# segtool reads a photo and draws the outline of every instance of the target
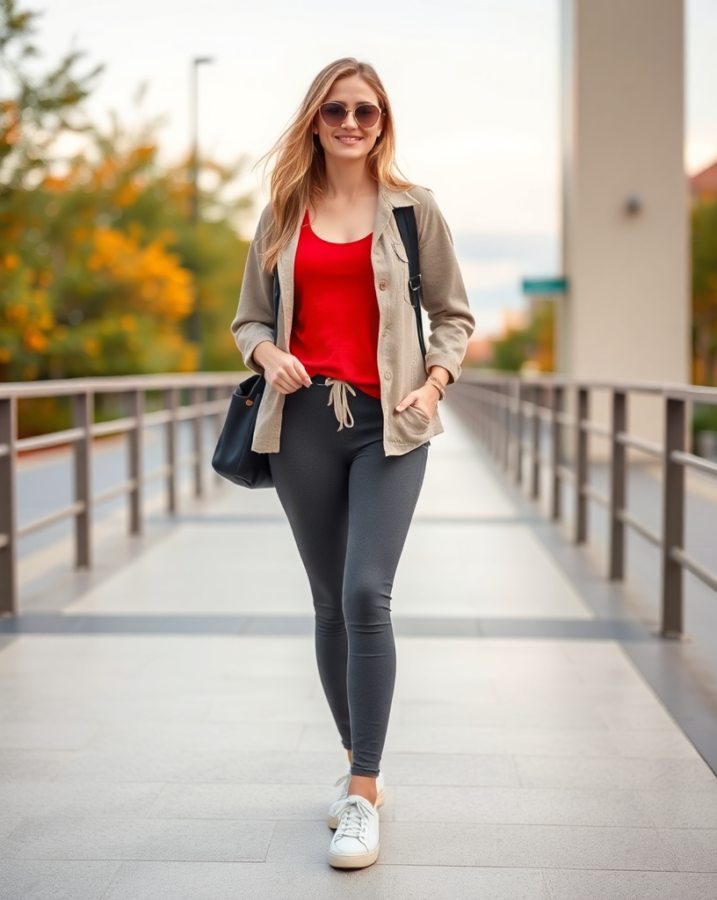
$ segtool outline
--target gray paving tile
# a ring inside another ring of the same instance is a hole
[[[389,753],[385,754],[382,762],[387,784],[400,785],[452,785],[517,786],[519,783],[513,759],[507,755],[481,755],[453,754],[447,755],[429,754]]]
[[[95,725],[60,722],[48,723],[5,722],[0,730],[0,749],[15,750],[72,750],[84,748],[95,735],[97,730]]]
[[[212,704],[213,697],[180,697],[164,694],[157,696],[137,696],[136,692],[130,696],[103,696],[99,698],[75,697],[65,697],[60,704],[56,698],[38,698],[15,710],[12,720],[16,722],[40,721],[46,723],[60,720],[64,722],[87,722],[99,725],[105,723],[120,724],[124,722],[199,722],[203,720]]]
[[[606,724],[600,712],[584,702],[574,702],[564,701],[558,704],[537,704],[493,701],[484,703],[428,702],[406,701],[403,706],[400,722],[405,725],[419,725],[423,727],[431,725],[518,728],[556,728],[562,730],[584,729],[605,730]]]
[[[167,785],[149,814],[153,818],[187,819],[227,818],[238,820],[314,820],[325,821],[328,808],[337,795],[337,788],[325,784],[319,785],[251,784],[240,785],[230,784]],[[382,818],[393,817],[395,787],[387,786],[386,814],[382,810]]]
[[[532,836],[542,866],[548,868],[663,870],[674,870],[671,856],[662,842],[656,829],[648,828],[561,826],[535,826]]]
[[[74,758],[74,754],[70,751],[40,751],[0,750],[0,783],[9,783],[21,781],[52,780],[65,763]]]
[[[536,869],[434,867],[422,865],[418,866],[391,866],[391,900],[446,900],[451,897],[457,900],[479,898],[483,900],[550,900],[542,873]]]
[[[705,763],[699,760],[563,758],[516,756],[515,761],[520,783],[527,787],[542,787],[635,790],[648,790],[717,791],[717,779]]]
[[[670,851],[674,860],[674,869],[685,872],[704,872],[717,873],[717,829],[660,829],[659,833]]]
[[[57,782],[120,782],[210,783],[214,782],[296,784],[332,783],[347,769],[345,752],[338,748],[334,752],[308,753],[245,751],[230,752],[226,750],[209,749],[189,754],[176,750],[111,752],[86,750],[78,752],[64,765],[55,778]]]
[[[259,861],[263,859],[274,827],[271,822],[255,822],[102,818],[79,819],[50,817],[24,818],[0,847],[0,858],[23,859],[115,859],[233,861]]]
[[[391,891],[392,869],[375,865],[364,870],[345,872],[333,870],[323,859],[321,865],[284,865],[199,862],[124,862],[101,900],[236,900],[247,897],[263,900],[270,898],[298,900],[325,900],[334,896],[349,900],[394,900]]]
[[[0,810],[9,815],[28,816],[46,815],[68,817],[85,817],[94,815],[139,818],[147,814],[158,797],[162,788],[162,784],[107,784],[95,783],[81,784],[46,782],[24,782],[20,783],[0,785]]]
[[[665,759],[701,759],[695,747],[682,731],[675,728],[671,730],[654,730],[610,731],[610,739],[621,756],[627,757]]]
[[[395,821],[453,822],[460,821],[480,823],[612,826],[634,826],[651,827],[654,823],[640,795],[634,791],[534,789],[524,788],[450,787],[418,786],[412,787],[398,786],[395,792]]]
[[[526,826],[487,825],[445,823],[438,825],[424,823],[383,821],[380,830],[381,851],[378,864],[394,866],[493,866],[523,868],[540,866],[533,839],[533,829]],[[298,827],[294,823],[278,822],[267,855],[267,862],[278,864],[318,864],[325,858],[331,834],[323,823],[307,822]]]
[[[91,742],[90,748],[97,750],[119,750],[132,751],[138,749],[152,748],[161,752],[172,750],[184,753],[201,753],[206,750],[224,749],[228,752],[247,750],[272,750],[278,746],[288,750],[296,749],[302,729],[302,725],[295,723],[270,723],[203,722],[199,723],[168,723],[119,726],[112,725],[102,728]]]
[[[717,792],[712,791],[683,793],[678,791],[653,791],[640,794],[646,810],[650,816],[653,824],[659,828],[717,829]]]
[[[717,876],[713,875],[666,872],[602,871],[580,871],[546,870],[545,876],[549,885],[551,900],[713,900],[717,895]]]
[[[678,728],[674,720],[662,706],[658,705],[650,706],[643,704],[623,704],[616,708],[614,705],[601,704],[599,708],[608,726],[612,729],[621,731],[634,730],[652,730],[665,729],[670,731]]]
[[[0,816],[0,841],[7,837],[20,822],[20,817],[16,815],[10,810],[0,804],[0,809],[2,813]]]
[[[101,900],[111,880],[121,864],[115,861],[18,860],[0,860],[0,880],[3,896],[7,900]]]

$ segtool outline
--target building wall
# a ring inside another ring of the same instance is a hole
[[[689,382],[690,360],[688,193],[683,156],[684,108],[683,0],[563,0],[563,264],[570,288],[559,305],[558,370],[580,378]],[[662,440],[662,424],[655,402],[633,403],[629,429],[651,440]],[[631,194],[641,197],[641,209],[631,215],[625,207]],[[607,422],[607,402],[598,404],[596,417]]]

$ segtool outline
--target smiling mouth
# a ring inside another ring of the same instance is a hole
[[[363,139],[362,137],[358,136],[342,136],[340,135],[336,138],[341,142],[347,144],[353,144],[357,143]]]

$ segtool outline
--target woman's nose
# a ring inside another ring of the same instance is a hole
[[[348,128],[354,128],[358,127],[353,111],[348,111],[347,115],[342,124],[343,127]]]

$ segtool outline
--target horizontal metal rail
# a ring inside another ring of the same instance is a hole
[[[142,534],[144,519],[143,501],[145,484],[163,479],[166,483],[167,511],[174,516],[178,508],[178,478],[182,467],[191,467],[195,496],[201,497],[205,491],[207,456],[204,449],[203,421],[213,418],[217,437],[231,396],[242,377],[234,373],[204,373],[180,374],[169,373],[165,375],[73,379],[19,384],[0,384],[0,614],[11,615],[17,611],[17,546],[20,539],[70,519],[75,523],[75,564],[79,569],[92,566],[92,525],[94,508],[123,496],[128,500],[130,535]],[[74,466],[75,497],[73,503],[21,525],[16,521],[17,463],[18,453],[63,447],[69,447]],[[19,400],[48,397],[69,398],[72,409],[72,426],[67,429],[20,439],[17,432],[17,404]],[[129,477],[98,492],[91,491],[91,459],[96,442],[110,436],[123,438],[127,446]],[[146,431],[158,427],[165,431],[166,457],[164,463],[147,473],[143,471],[143,442]],[[125,415],[108,421],[94,422],[94,397],[103,394],[124,395]],[[192,422],[192,450],[180,458],[177,452],[177,427],[182,422]],[[145,399],[149,393],[152,405],[160,407],[146,412]]]
[[[651,530],[643,523],[626,510],[617,510],[618,516],[622,522],[628,525],[657,548],[661,547],[661,539],[659,535]]]
[[[717,576],[709,571],[681,548],[673,548],[671,552],[672,558],[714,590],[717,591]]]
[[[24,537],[59,523],[80,513],[85,511],[86,505],[84,502],[76,502],[63,508],[17,528],[16,533],[18,537]]]
[[[684,551],[685,469],[690,469],[717,477],[717,464],[687,451],[687,403],[717,405],[717,389],[698,386],[648,382],[622,382],[615,380],[584,380],[555,375],[522,375],[466,369],[461,380],[451,391],[462,398],[461,410],[475,409],[477,415],[470,418],[492,455],[519,484],[524,480],[524,463],[528,464],[530,495],[539,501],[544,482],[540,475],[543,468],[551,471],[550,505],[552,520],[561,520],[562,485],[569,482],[575,501],[573,540],[579,545],[588,539],[587,501],[592,501],[607,509],[609,516],[609,579],[624,579],[626,531],[629,527],[661,551],[661,634],[666,637],[680,637],[683,630],[683,570],[689,571],[712,589],[717,590],[717,575]],[[626,509],[628,447],[660,461],[662,468],[662,527],[659,535]],[[628,401],[631,395],[652,395],[664,404],[664,441],[659,443],[628,432]],[[588,438],[592,434],[610,442],[610,489],[606,495],[589,483]],[[609,426],[589,416],[592,396],[596,391],[608,392],[613,407]],[[570,432],[574,443],[572,447],[573,468],[564,464],[563,457]],[[548,424],[548,450],[543,447],[544,437],[541,424]],[[565,410],[565,401],[572,396],[571,413]]]

